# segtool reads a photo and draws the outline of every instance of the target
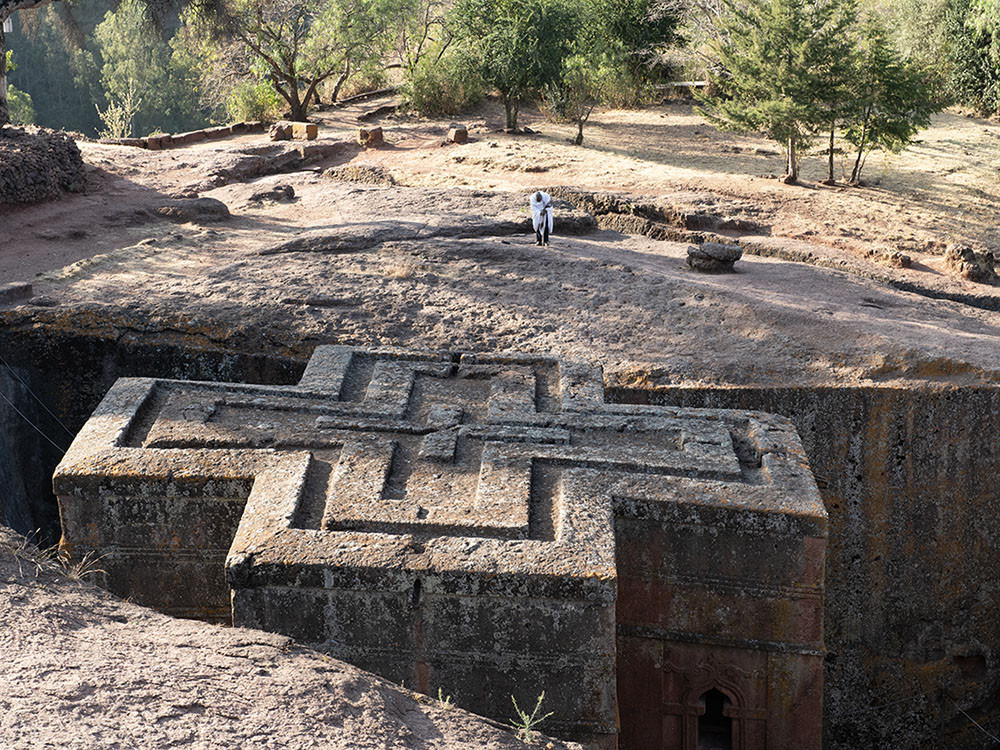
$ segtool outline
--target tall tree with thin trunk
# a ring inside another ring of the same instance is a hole
[[[850,98],[852,108],[845,135],[846,139],[856,147],[856,153],[851,178],[852,183],[858,183],[868,155],[873,149],[894,153],[904,149],[918,132],[929,125],[931,114],[940,110],[943,103],[934,95],[933,78],[919,66],[904,59],[896,49],[889,36],[889,32],[877,17],[870,16],[864,20],[860,59]]]
[[[796,183],[799,175],[799,152],[818,132],[829,124],[829,114],[823,102],[830,83],[828,76],[833,62],[849,53],[852,41],[849,31],[853,19],[845,9],[845,0],[721,0],[721,9],[714,22],[718,25],[712,52],[716,64],[709,71],[712,86],[709,94],[702,96],[701,113],[720,128],[740,132],[760,132],[783,145],[786,153],[785,182]]]

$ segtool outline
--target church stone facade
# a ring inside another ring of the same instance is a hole
[[[426,694],[448,694],[463,708],[504,721],[511,716],[510,695],[527,707],[545,690],[546,732],[611,748],[820,748],[822,727],[823,597],[826,515],[794,429],[783,418],[757,413],[606,404],[600,370],[541,356],[427,353],[328,346],[317,348],[298,386],[266,386],[143,379],[118,380],[75,441],[53,478],[62,518],[64,550],[78,558],[98,553],[109,590],[168,613],[278,632]]]

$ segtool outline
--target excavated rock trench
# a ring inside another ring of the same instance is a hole
[[[789,416],[798,427],[830,515],[826,613],[825,746],[832,748],[877,747],[986,747],[988,742],[963,714],[985,725],[1000,717],[1000,635],[995,628],[1000,584],[983,572],[995,569],[1000,536],[1000,457],[989,447],[1000,430],[1000,388],[988,386],[854,387],[608,388],[610,401],[764,410]],[[60,523],[48,479],[72,437],[117,377],[138,376],[277,384],[296,383],[309,353],[309,346],[228,348],[207,342],[204,331],[103,327],[69,313],[59,326],[52,321],[4,329],[0,336],[0,391],[8,401],[0,401],[0,494],[3,522],[22,533],[36,532],[43,545],[57,542]]]

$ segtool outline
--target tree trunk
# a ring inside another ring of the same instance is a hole
[[[9,123],[9,110],[7,96],[6,53],[6,49],[5,36],[3,30],[3,23],[6,19],[5,15],[0,14],[0,128]]]
[[[867,140],[867,129],[871,112],[871,107],[866,110],[865,120],[863,124],[862,133],[858,149],[858,153],[852,171],[850,180],[851,184],[857,185],[860,181],[861,170],[863,165],[863,155]]]
[[[350,64],[348,62],[343,72],[339,76],[333,88],[331,96],[331,103],[336,103],[338,99],[341,88],[347,80],[350,75]]]
[[[584,119],[578,119],[578,131],[574,141],[575,145],[582,145],[583,141],[583,137]]]
[[[856,159],[852,171],[850,183],[856,185],[860,183],[863,160],[864,150],[866,143],[866,138],[863,137],[861,143],[858,148]]]
[[[506,121],[506,128],[511,131],[517,131],[518,104],[516,99],[512,96],[502,94],[502,98],[505,109]]]
[[[303,103],[300,97],[297,84],[297,82],[290,87],[290,95],[288,99],[290,107],[289,119],[294,122],[306,122],[306,117],[308,102]]]
[[[790,136],[788,142],[785,182],[789,184],[793,184],[797,182],[798,178],[798,168],[796,148],[796,136]]]
[[[831,123],[830,140],[828,160],[828,180],[831,185],[835,183],[834,168],[834,156],[835,134],[835,121]]]

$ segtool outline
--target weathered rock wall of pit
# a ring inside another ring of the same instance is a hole
[[[73,439],[59,424],[61,420],[75,435],[117,378],[131,376],[275,384],[296,383],[304,367],[304,357],[254,354],[199,343],[197,335],[164,335],[121,327],[88,331],[72,327],[35,325],[8,327],[0,326],[0,352],[13,371],[0,362],[0,392],[14,403],[10,406],[0,397],[0,521],[25,535],[39,530],[38,542],[44,546],[58,542],[58,508],[52,493],[51,476],[62,454],[15,412],[15,408],[64,449]],[[41,404],[58,416],[58,422]]]
[[[759,388],[618,390],[609,394],[610,400],[716,408],[754,409],[786,415],[797,425],[829,514],[830,530],[826,579],[825,747],[832,749],[881,748],[992,748],[992,741],[960,713],[965,711],[981,724],[995,726],[1000,714],[1000,503],[1000,387],[912,386],[902,387]]]

